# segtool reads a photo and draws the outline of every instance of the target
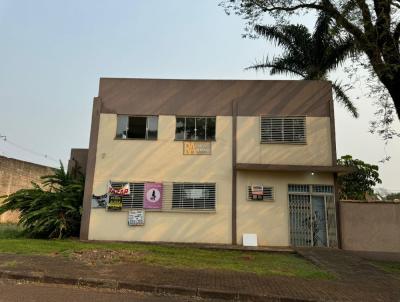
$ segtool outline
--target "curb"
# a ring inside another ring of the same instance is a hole
[[[203,298],[207,298],[227,300],[244,301],[251,301],[256,302],[260,301],[299,302],[316,302],[317,300],[302,299],[289,297],[270,295],[260,295],[238,292],[226,291],[214,289],[198,288],[192,288],[167,285],[154,285],[139,283],[126,282],[109,279],[85,278],[73,278],[53,276],[32,274],[33,273],[22,273],[4,270],[0,270],[0,278],[16,280],[20,280],[50,284],[60,284],[76,286],[81,286],[95,288],[104,288],[116,290],[124,289],[159,294],[173,294],[185,296],[195,296]]]

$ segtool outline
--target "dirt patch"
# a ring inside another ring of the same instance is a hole
[[[77,260],[89,265],[93,265],[114,264],[123,262],[136,263],[140,262],[143,258],[146,252],[128,251],[102,250],[85,250],[83,251],[77,251],[72,253],[71,256],[74,260]]]

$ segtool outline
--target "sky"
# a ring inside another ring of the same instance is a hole
[[[51,166],[58,166],[58,159],[67,162],[71,148],[87,148],[89,141],[92,101],[98,93],[99,77],[110,77],[205,79],[283,79],[288,77],[273,77],[263,72],[247,71],[243,69],[264,57],[279,54],[279,48],[260,39],[243,39],[242,35],[245,22],[239,16],[227,16],[218,4],[220,0],[145,0],[100,0],[70,1],[42,0],[38,1],[0,0],[0,136],[6,136],[7,141],[0,140],[0,155],[6,156]],[[391,161],[379,165],[383,184],[378,185],[392,191],[400,191],[400,140],[392,141],[386,148],[380,138],[368,132],[369,123],[375,110],[370,99],[354,100],[360,111],[360,119],[354,119],[342,107],[335,105],[337,151],[339,156],[349,154],[370,163],[376,164],[387,154],[391,156]],[[305,26],[313,27],[314,21],[312,17],[299,18]],[[366,89],[360,85],[354,95],[365,93]],[[340,80],[347,76],[338,71],[334,76]],[[265,23],[271,23],[272,19],[266,18]]]

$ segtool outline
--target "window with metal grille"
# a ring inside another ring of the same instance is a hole
[[[273,143],[296,144],[306,144],[306,117],[261,117],[261,132],[261,143]]]
[[[172,209],[204,210],[215,210],[216,202],[216,187],[214,183],[173,183],[172,205]]]
[[[274,200],[273,192],[273,188],[271,187],[267,187],[263,186],[263,200]],[[247,193],[247,200],[252,201],[258,201],[253,199],[252,200],[251,187],[251,186],[248,186]]]
[[[333,194],[333,186],[327,185],[312,185],[312,191],[315,193],[324,193]]]
[[[310,188],[309,185],[299,184],[289,184],[288,187],[288,192],[291,193],[306,193],[310,192]]]
[[[309,194],[310,192],[315,193],[333,194],[334,190],[332,185],[311,185],[305,184],[307,185],[301,184],[289,184],[288,187],[288,192],[291,193],[305,193]]]
[[[143,207],[144,187],[144,183],[129,183],[130,187],[130,195],[128,195],[122,196],[122,207],[125,208],[142,209]],[[123,186],[127,182],[112,182],[111,185],[113,188],[117,189]]]

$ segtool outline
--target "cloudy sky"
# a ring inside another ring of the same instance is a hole
[[[11,157],[57,167],[57,160],[67,161],[71,147],[87,147],[89,138],[92,98],[98,94],[99,77],[119,77],[221,79],[272,79],[268,74],[243,70],[257,59],[279,53],[279,49],[260,40],[241,39],[244,23],[238,16],[226,16],[222,8],[218,7],[218,0],[170,0],[82,1],[74,0],[66,1],[44,0],[36,1],[0,0],[0,57],[1,61],[0,76],[0,135],[7,137],[8,142],[0,141],[0,155]],[[337,149],[339,155],[350,154],[367,162],[376,163],[387,154],[392,157],[388,163],[380,164],[380,173],[384,183],[379,186],[394,191],[400,191],[400,140],[392,142],[385,148],[379,137],[368,134],[368,124],[375,110],[369,99],[363,98],[357,101],[361,116],[357,121],[339,106],[336,106]],[[313,19],[309,17],[300,19],[308,26],[313,26]],[[347,76],[339,72],[334,76],[339,79]],[[361,85],[356,94],[367,92]]]

